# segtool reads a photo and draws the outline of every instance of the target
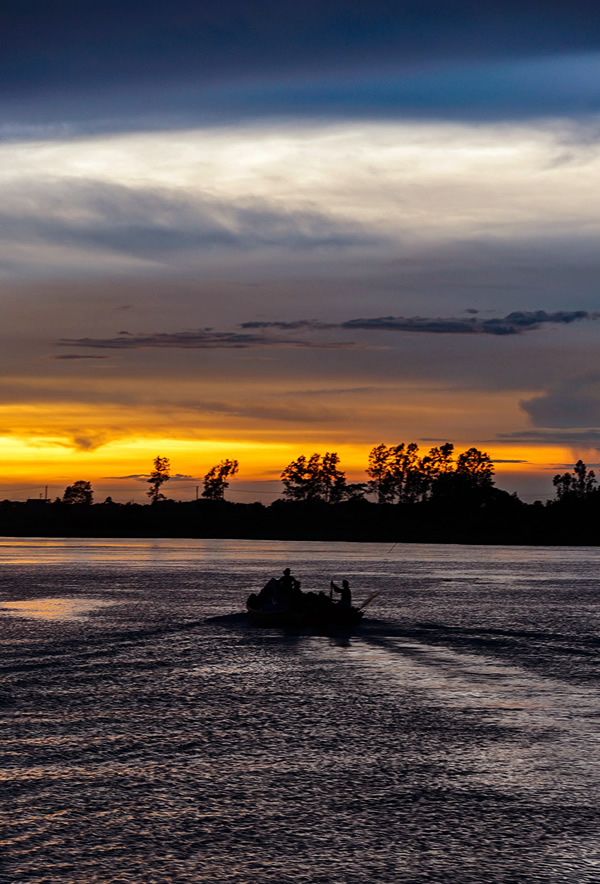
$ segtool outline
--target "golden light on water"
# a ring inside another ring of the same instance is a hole
[[[0,604],[0,609],[8,613],[20,615],[24,617],[47,620],[60,621],[84,618],[90,611],[113,603],[105,600],[88,598],[84,599],[66,598],[56,598],[40,598],[32,600],[19,600]]]

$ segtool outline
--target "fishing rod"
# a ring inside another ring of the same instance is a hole
[[[368,596],[366,600],[359,606],[358,610],[362,610],[373,601],[376,597],[380,595],[382,591],[380,590],[376,590]]]

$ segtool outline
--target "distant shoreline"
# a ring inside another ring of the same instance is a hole
[[[558,546],[591,546],[600,544],[599,518],[600,499],[525,504],[515,496],[502,493],[491,501],[480,502],[465,499],[407,504],[378,504],[363,500],[331,504],[320,501],[276,501],[270,505],[201,500],[188,502],[163,501],[157,504],[67,504],[60,502],[31,501],[27,503],[7,501],[0,502],[0,537],[85,537],[178,538],[370,542]]]

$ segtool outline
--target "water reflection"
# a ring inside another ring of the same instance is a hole
[[[6,882],[93,884],[156,882],[258,884],[490,884],[591,884],[598,880],[600,702],[597,695],[600,606],[595,578],[600,551],[409,547],[366,545],[191,541],[56,541],[54,546],[25,541],[14,547],[0,542],[0,588],[3,608],[0,668],[9,690],[2,708],[4,781],[0,821],[5,830]],[[307,588],[320,588],[330,575],[346,573],[361,597],[382,589],[361,628],[351,637],[252,629],[241,610],[247,594],[289,563]]]
[[[65,621],[85,618],[90,611],[113,603],[102,599],[86,598],[55,598],[39,598],[31,600],[12,601],[7,603],[0,603],[0,609],[10,614],[11,613],[26,617],[55,621]]]

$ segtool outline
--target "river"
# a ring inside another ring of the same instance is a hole
[[[565,882],[597,884],[600,879],[600,591],[600,548],[551,548],[195,540],[102,540],[2,538],[0,542],[1,715],[3,739],[2,882],[42,884],[137,884],[170,882],[336,884],[419,882]],[[353,636],[251,628],[242,612],[244,598],[288,565],[307,589],[327,589],[330,579],[348,578],[356,603],[378,591],[364,622]]]

